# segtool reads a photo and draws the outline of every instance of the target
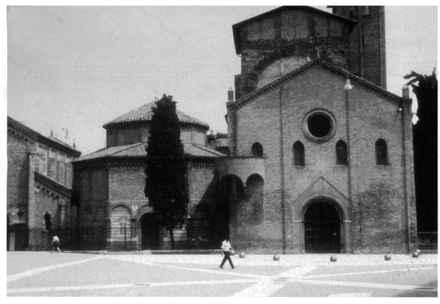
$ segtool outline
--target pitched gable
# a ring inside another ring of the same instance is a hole
[[[366,89],[382,96],[389,100],[396,102],[400,102],[402,98],[382,88],[347,71],[330,64],[320,59],[316,59],[289,73],[270,83],[250,93],[235,101],[235,105],[239,108],[261,96],[273,91],[290,81],[294,81],[296,77],[304,74],[311,69],[317,67],[321,67],[338,76],[342,76],[350,80],[352,85],[356,86],[360,86]]]

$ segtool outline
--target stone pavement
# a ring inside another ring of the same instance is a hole
[[[105,254],[96,255],[71,253],[53,254],[46,252],[7,252],[7,296],[88,296],[207,297],[269,297],[393,297],[398,296],[417,297],[437,297],[437,255],[421,255],[418,259],[407,255],[391,255],[391,261],[385,261],[383,255],[352,255],[344,254],[336,255],[337,261],[331,263],[329,254],[280,255],[280,261],[274,261],[271,255],[248,255],[244,258],[232,257],[236,268],[232,270],[227,262],[223,269],[218,268],[222,258],[217,254],[203,255],[185,255]]]

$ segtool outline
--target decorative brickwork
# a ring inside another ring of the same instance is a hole
[[[251,146],[258,141],[264,147],[264,194],[260,208],[264,211],[264,219],[260,221],[250,215],[255,212],[253,203],[248,204],[244,198],[237,202],[236,230],[230,238],[249,252],[272,252],[274,248],[293,253],[305,252],[308,244],[304,234],[304,214],[311,204],[330,204],[338,213],[340,224],[338,232],[340,238],[336,246],[338,252],[361,252],[370,253],[393,252],[407,252],[415,247],[414,184],[412,163],[411,132],[411,113],[407,105],[401,112],[402,105],[409,102],[335,67],[316,61],[236,101],[237,157],[251,156]],[[334,134],[324,141],[315,141],[304,134],[303,125],[308,114],[317,110],[328,112],[334,119]],[[375,142],[381,138],[387,142],[389,165],[376,165]],[[347,143],[350,162],[348,166],[341,166],[336,163],[336,145],[341,139]],[[300,140],[304,144],[305,167],[292,166],[293,144]],[[347,77],[352,79],[353,89],[347,93],[344,88]]]
[[[8,170],[7,183],[8,237],[7,250],[48,250],[52,234],[60,230],[76,227],[76,207],[71,203],[72,197],[72,190],[71,186],[72,176],[70,160],[80,155],[80,152],[56,139],[51,137],[45,137],[8,116]],[[50,215],[51,225],[46,227],[45,214]],[[53,162],[48,162],[49,150],[55,157]],[[43,156],[41,147],[45,147],[47,153]]]
[[[75,173],[74,187],[79,199],[79,214],[88,213],[88,221],[81,217],[78,222],[80,229],[96,228],[104,233],[83,233],[81,241],[84,247],[95,243],[95,249],[128,250],[155,249],[168,249],[170,245],[168,234],[163,227],[155,227],[154,214],[144,194],[145,180],[146,152],[152,104],[147,104],[117,118],[104,126],[107,130],[107,147],[85,156],[73,162]],[[206,134],[208,125],[178,111],[185,156],[189,158],[188,173],[188,188],[190,199],[188,210],[188,222],[174,231],[177,249],[208,245],[195,244],[192,240],[205,239],[212,232],[212,218],[215,213],[213,208],[209,213],[198,212],[205,206],[215,206],[218,199],[215,194],[214,172],[217,158],[224,155],[207,147]],[[104,210],[100,214],[105,217],[105,221],[98,221],[98,210]]]

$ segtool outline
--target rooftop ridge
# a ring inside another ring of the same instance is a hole
[[[156,102],[150,102],[119,116],[111,121],[104,124],[102,128],[107,128],[114,125],[127,123],[134,122],[146,122],[151,120],[153,113],[152,108],[156,107]],[[192,124],[201,126],[206,129],[209,129],[209,125],[181,111],[176,109],[176,113],[178,117],[180,123],[188,124]]]
[[[337,67],[325,62],[321,59],[317,58],[292,71],[285,75],[262,87],[254,91],[247,94],[239,99],[235,101],[235,106],[239,107],[239,108],[258,97],[267,93],[274,90],[285,83],[300,75],[304,73],[311,68],[318,65],[331,71],[345,76],[356,83],[361,85],[366,88],[388,98],[399,102],[402,98],[372,83],[349,72],[341,68]]]

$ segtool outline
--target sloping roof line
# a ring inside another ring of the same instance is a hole
[[[140,146],[144,146],[145,148],[146,143],[142,142],[140,142],[135,144],[120,146],[115,146],[104,148],[83,156],[80,158],[73,161],[74,162],[82,161],[86,160],[99,158],[106,157],[117,157],[119,153],[120,154],[125,151],[128,151],[124,157],[128,156],[129,153],[132,148],[136,148]],[[139,155],[137,156],[145,156],[146,152]],[[132,156],[136,156],[134,155],[129,155]]]
[[[54,191],[66,196],[70,198],[72,196],[72,192],[73,192],[72,188],[66,187],[66,186],[47,176],[39,173],[38,172],[34,172],[34,180],[44,185]]]
[[[48,137],[45,136],[28,127],[22,123],[14,119],[7,115],[7,122],[10,126],[15,128],[38,141],[46,145],[51,145],[64,152],[67,150],[74,156],[80,156],[81,152],[77,150],[73,147],[62,141],[52,136]]]
[[[102,128],[107,128],[116,124],[120,124],[134,122],[143,122],[152,120],[153,113],[152,109],[156,106],[156,102],[150,102],[136,109],[130,111],[116,118],[111,121],[104,124]],[[201,126],[206,129],[209,129],[209,125],[176,109],[176,111],[178,118],[181,123],[193,124],[196,125]]]
[[[199,149],[207,152],[214,155],[213,157],[217,156],[219,157],[223,157],[226,155],[222,153],[215,150],[213,150],[204,146],[197,144],[193,143],[191,144],[185,144],[184,142],[184,148],[185,146],[186,145],[190,145]],[[193,155],[196,156],[198,155]]]
[[[340,20],[346,23],[350,26],[351,31],[357,23],[357,21],[341,16],[312,7],[308,6],[282,6],[277,8],[261,14],[250,18],[235,24],[232,26],[233,32],[234,42],[237,54],[240,54],[241,47],[240,34],[240,29],[246,24],[276,13],[280,11],[291,9],[300,10],[306,10]]]
[[[239,108],[243,106],[252,100],[258,97],[274,90],[278,88],[282,85],[296,77],[304,73],[311,68],[318,65],[335,73],[345,76],[351,80],[351,81],[379,94],[389,99],[394,101],[398,101],[402,100],[402,98],[376,85],[349,72],[325,62],[321,59],[317,58],[304,65],[297,69],[258,89],[250,93],[235,101],[235,105]]]
[[[89,160],[94,160],[104,158],[114,158],[145,157],[147,156],[146,149],[147,143],[143,142],[133,144],[124,146],[116,146],[105,148],[84,156],[80,158],[73,161],[74,162],[79,162]],[[208,157],[213,158],[226,156],[219,152],[197,144],[191,143],[183,143],[184,147],[184,151],[185,155],[192,157]]]

